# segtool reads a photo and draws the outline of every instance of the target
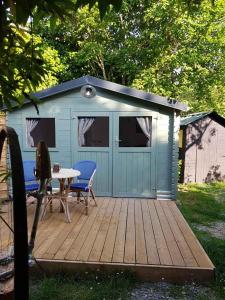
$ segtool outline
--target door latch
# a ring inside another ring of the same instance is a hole
[[[115,142],[119,142],[117,143],[122,142],[122,139],[121,141],[117,135],[115,138]]]

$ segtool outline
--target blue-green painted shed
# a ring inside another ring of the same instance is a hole
[[[97,169],[94,186],[96,194],[100,196],[125,197],[142,197],[162,199],[176,199],[177,178],[178,146],[178,135],[180,119],[180,112],[186,110],[186,106],[175,100],[155,95],[89,76],[85,76],[78,79],[66,82],[35,94],[40,100],[38,116],[33,105],[27,99],[23,107],[7,113],[7,124],[15,129],[18,134],[22,150],[23,159],[35,159],[36,145],[39,139],[44,139],[48,144],[52,163],[57,162],[64,167],[70,167],[79,160],[94,160],[97,164]]]

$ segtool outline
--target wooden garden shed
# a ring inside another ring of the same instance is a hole
[[[179,147],[180,151],[179,153],[181,164],[180,181],[185,183],[194,182],[202,183],[204,182],[208,183],[214,181],[225,181],[225,118],[215,112],[204,112],[193,114],[181,119],[181,123],[179,139]]]
[[[40,100],[38,115],[33,105],[27,100],[24,106],[7,113],[7,124],[17,130],[22,150],[23,159],[34,159],[37,142],[41,139],[47,142],[50,152],[52,163],[57,162],[66,167],[71,167],[77,160],[93,160],[97,162],[97,170],[95,180],[95,191],[98,196],[123,197],[141,197],[163,199],[176,199],[177,178],[178,146],[178,136],[180,121],[180,112],[186,110],[186,106],[175,100],[145,92],[89,76],[85,76],[78,79],[72,80],[42,91],[35,94]]]

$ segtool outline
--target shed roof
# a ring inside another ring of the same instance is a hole
[[[181,118],[180,126],[186,126],[197,121],[206,117],[210,117],[211,118],[223,126],[225,126],[225,118],[220,115],[216,112],[214,111],[210,111],[212,112],[202,112],[191,114],[183,118]]]
[[[187,111],[187,106],[174,99],[168,97],[164,97],[160,96],[150,93],[142,91],[115,83],[90,76],[84,76],[77,79],[72,80],[41,91],[34,94],[33,95],[41,100],[44,100],[52,96],[56,95],[76,89],[81,87],[85,85],[91,85],[97,88],[100,88],[104,90],[117,93],[121,95],[124,95],[136,98],[156,104],[172,108],[178,110],[183,111]],[[30,99],[26,99],[24,104],[30,103]]]

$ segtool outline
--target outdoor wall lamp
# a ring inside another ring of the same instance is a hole
[[[96,90],[93,86],[89,85],[86,85],[82,87],[80,92],[83,97],[90,98],[94,97],[96,94]]]

